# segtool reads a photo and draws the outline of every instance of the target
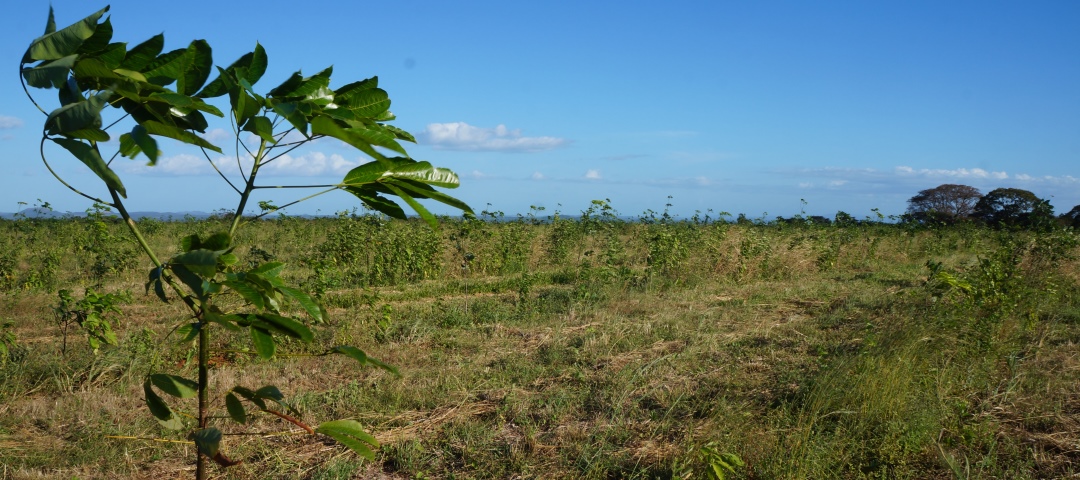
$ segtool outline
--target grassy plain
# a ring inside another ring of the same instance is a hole
[[[866,222],[825,225],[808,222],[720,222],[702,217],[680,221],[651,212],[633,221],[620,220],[606,203],[596,203],[579,218],[503,218],[498,212],[476,221],[446,220],[438,233],[417,222],[389,222],[366,216],[258,221],[237,238],[243,262],[285,261],[289,278],[320,296],[333,320],[319,328],[314,346],[294,345],[284,353],[299,354],[348,343],[400,368],[401,378],[339,358],[294,356],[269,362],[251,354],[248,337],[218,333],[210,380],[216,385],[277,384],[311,424],[334,418],[357,418],[384,444],[375,462],[366,462],[325,438],[307,435],[273,416],[260,417],[242,430],[267,436],[227,436],[222,446],[241,465],[215,471],[216,478],[705,478],[707,470],[728,462],[727,478],[1059,478],[1080,475],[1080,275],[1076,233],[1001,232],[969,225],[935,228]],[[97,216],[89,219],[0,221],[0,319],[8,323],[8,351],[0,368],[0,478],[184,478],[193,475],[192,448],[180,435],[161,429],[144,406],[141,384],[150,370],[194,377],[193,347],[167,335],[186,321],[184,309],[143,294],[149,264],[136,256],[119,223]],[[55,314],[60,288],[80,299],[85,289],[132,295],[112,321],[119,343],[92,351],[81,329]],[[220,220],[142,221],[150,242],[174,253],[180,236],[223,229]],[[226,434],[242,431],[222,420]]]

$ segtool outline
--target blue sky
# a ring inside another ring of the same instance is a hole
[[[510,214],[527,212],[531,205],[577,214],[593,199],[609,198],[619,213],[632,216],[670,203],[681,217],[709,209],[751,215],[834,214],[840,209],[861,218],[877,207],[885,214],[903,213],[907,199],[920,190],[946,183],[970,184],[985,192],[998,187],[1024,188],[1050,200],[1059,214],[1080,202],[1080,2],[1042,2],[775,2],[367,2],[310,0],[304,3],[197,1],[174,3],[117,1],[110,4],[115,40],[134,45],[164,31],[167,51],[204,38],[213,46],[215,63],[225,66],[260,42],[268,52],[270,68],[255,89],[267,91],[298,69],[309,75],[333,64],[335,86],[376,75],[393,100],[394,124],[417,135],[420,144],[407,146],[412,157],[456,170],[463,185],[453,193],[479,210],[490,207]],[[0,46],[13,74],[0,76],[0,151],[7,174],[0,177],[0,212],[40,198],[62,211],[84,211],[90,204],[57,183],[43,166],[37,152],[43,118],[22,94],[13,70],[29,42],[43,32],[49,2],[33,0],[0,18]],[[169,144],[162,163],[152,170],[126,158],[113,163],[129,189],[129,210],[208,211],[235,207],[236,197],[190,148]],[[366,160],[338,142],[323,139],[268,174],[267,184],[334,183],[350,168]],[[53,162],[62,176],[91,193],[103,195],[92,174],[74,160],[56,153]],[[331,213],[360,205],[340,191],[290,209],[291,213]],[[75,0],[53,0],[60,28],[104,6]],[[230,127],[222,122],[207,133],[220,142]],[[55,91],[32,91],[47,103]],[[294,198],[287,192],[273,197],[280,204]]]

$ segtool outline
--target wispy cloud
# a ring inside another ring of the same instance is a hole
[[[900,166],[895,168],[895,173],[904,176],[913,176],[925,178],[936,178],[975,179],[992,179],[1001,180],[1008,179],[1009,175],[1003,171],[989,171],[979,168],[975,168],[969,169],[965,168],[951,169],[916,169],[906,166]]]
[[[360,161],[351,161],[338,154],[327,155],[321,152],[311,152],[300,156],[283,155],[260,169],[261,174],[272,177],[294,176],[298,177],[343,176],[351,169],[360,165]],[[184,176],[217,175],[205,157],[187,154],[180,154],[161,158],[154,167],[147,166],[141,157],[136,161],[126,161],[122,163],[114,163],[114,168],[122,172],[137,175],[162,176]],[[217,157],[213,162],[225,175],[236,175],[242,172],[250,172],[252,161],[250,157],[243,158],[239,166],[235,157]]]
[[[538,171],[536,171],[529,177],[533,180],[542,180],[547,179],[545,175]]]
[[[493,128],[485,128],[473,126],[463,122],[454,122],[450,123],[433,123],[428,125],[424,131],[417,135],[419,141],[423,144],[430,145],[437,149],[472,151],[529,152],[537,152],[549,150],[560,147],[568,143],[566,139],[548,136],[536,137],[529,137],[523,136],[520,129],[510,129],[503,125],[499,125]]]
[[[12,129],[22,127],[24,123],[21,119],[15,117],[0,115],[0,129]]]
[[[584,175],[584,179],[594,180],[598,180],[602,179],[600,171],[596,169],[589,169]]]

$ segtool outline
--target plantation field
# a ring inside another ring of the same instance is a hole
[[[238,233],[240,263],[285,262],[284,278],[318,295],[330,315],[312,343],[286,342],[273,363],[256,356],[248,335],[216,329],[209,381],[219,393],[239,383],[278,386],[308,425],[339,418],[357,419],[383,444],[374,461],[367,461],[322,435],[313,435],[271,414],[258,415],[243,426],[221,420],[223,451],[240,465],[212,468],[213,478],[705,478],[710,471],[734,478],[1065,478],[1080,474],[1080,275],[1077,235],[1070,230],[1002,232],[973,225],[938,227],[865,221],[723,221],[699,216],[681,221],[653,211],[626,221],[603,201],[572,218],[534,214],[516,218],[485,212],[480,220],[443,219],[437,232],[422,223],[343,213],[337,218],[304,219],[285,217],[258,221]],[[194,445],[156,422],[144,401],[143,382],[150,371],[195,377],[194,348],[178,328],[190,322],[190,312],[177,300],[165,305],[144,290],[150,265],[127,239],[123,225],[98,211],[85,218],[0,221],[0,336],[6,351],[0,364],[0,478],[191,478]],[[169,256],[180,251],[176,238],[228,229],[225,220],[139,221],[148,242]],[[104,312],[117,341],[92,348],[82,326],[90,304],[79,300],[106,296],[119,312]],[[397,368],[401,377],[336,356],[311,355],[347,343]],[[173,404],[194,425],[194,402]],[[224,397],[211,399],[224,417]]]

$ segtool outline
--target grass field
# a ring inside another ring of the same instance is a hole
[[[255,223],[237,239],[241,262],[284,261],[289,279],[319,295],[332,317],[311,344],[288,345],[281,360],[267,361],[253,355],[248,337],[217,332],[210,379],[216,386],[277,384],[309,424],[336,418],[357,418],[383,443],[374,463],[268,414],[240,429],[222,420],[224,450],[241,465],[214,470],[215,478],[704,478],[714,466],[731,478],[1062,478],[1080,475],[1080,273],[1075,232],[998,232],[970,225],[935,228],[867,222],[824,225],[807,222],[719,222],[705,217],[679,221],[652,212],[627,222],[601,201],[575,218],[487,215],[480,221],[445,220],[437,233],[422,224],[351,215],[319,219],[280,218]],[[119,223],[94,215],[88,219],[0,221],[0,316],[7,353],[0,368],[0,478],[185,478],[193,475],[193,446],[155,421],[143,401],[142,382],[150,371],[194,376],[193,348],[172,331],[188,319],[181,304],[162,304],[143,291],[150,263],[137,258]],[[99,293],[131,294],[111,317],[118,344],[93,351],[56,293],[63,288],[80,299],[88,287]],[[180,236],[218,231],[219,219],[143,222],[151,243],[175,254]],[[401,378],[339,358],[301,356],[347,342],[400,369]]]

